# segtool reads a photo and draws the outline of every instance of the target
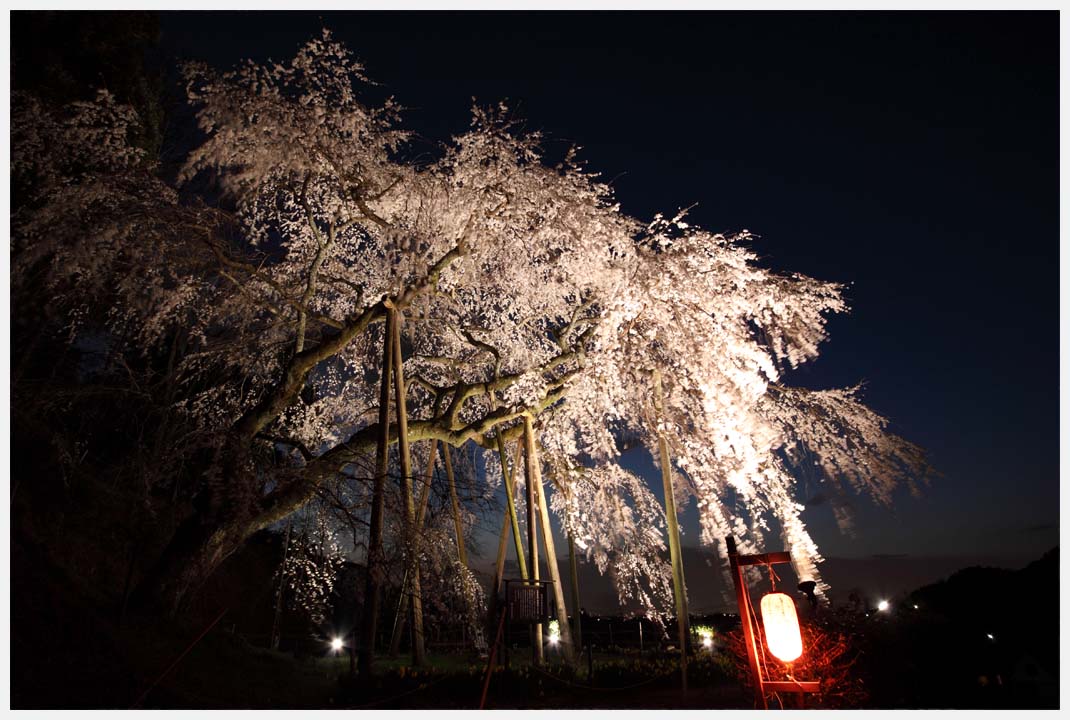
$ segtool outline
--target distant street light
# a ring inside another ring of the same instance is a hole
[[[886,612],[890,606],[889,602],[885,600],[881,600],[878,604],[878,611],[882,612]]]
[[[548,625],[548,641],[550,645],[556,647],[560,640],[560,630],[558,620],[552,620]]]
[[[342,650],[344,644],[342,638],[338,637],[334,637],[331,641],[331,647],[334,652],[338,652]]]

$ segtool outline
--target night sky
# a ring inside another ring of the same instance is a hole
[[[371,76],[408,108],[405,123],[428,148],[467,127],[472,97],[487,105],[504,99],[529,128],[544,131],[551,155],[578,143],[591,167],[612,183],[625,212],[642,219],[697,203],[690,219],[712,231],[750,230],[761,236],[753,246],[769,267],[849,284],[850,314],[830,319],[830,338],[817,362],[788,376],[789,382],[818,388],[866,382],[866,402],[893,421],[895,431],[926,448],[941,476],[916,500],[904,492],[892,511],[857,497],[858,537],[845,539],[835,528],[829,507],[816,502],[803,516],[827,558],[898,556],[932,570],[986,561],[1018,567],[1058,544],[1059,486],[1058,17],[1057,13],[678,13],[618,12],[163,13],[161,41],[165,55],[228,68],[243,58],[283,60],[326,25],[355,51]],[[699,543],[694,504],[683,513],[685,544]],[[630,452],[626,464],[654,473],[650,462]],[[814,496],[812,479],[802,478],[804,500]]]

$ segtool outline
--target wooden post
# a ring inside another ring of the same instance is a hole
[[[389,311],[385,320],[383,356],[378,418],[380,433],[377,441],[376,460],[369,534],[364,610],[362,614],[358,666],[360,676],[367,678],[373,671],[375,637],[381,590],[383,554],[382,539],[385,484],[389,467],[388,453],[390,432],[390,384],[392,372],[392,352],[391,345],[396,319],[394,312]]]
[[[565,604],[562,585],[550,520],[550,512],[541,475],[541,464],[538,458],[532,423],[531,415],[524,415],[525,443],[531,458],[528,481],[535,484],[537,505],[536,511],[541,521],[544,548],[549,575],[553,589],[558,626],[566,662],[572,665],[574,658],[571,631],[569,626],[567,608]]]
[[[752,622],[751,611],[742,568],[739,564],[736,543],[733,536],[728,536],[725,541],[730,564],[730,568],[743,630],[745,643],[754,684],[755,705],[763,709],[768,709],[764,691],[760,662]]]
[[[525,435],[525,467],[526,489],[526,517],[528,533],[528,543],[530,579],[539,581],[538,540],[538,531],[536,522],[535,488],[537,469],[537,460],[534,456],[534,448],[533,435],[530,430],[530,416],[524,415]],[[532,626],[531,634],[532,640],[533,663],[537,666],[543,665],[542,628],[542,623],[537,623]]]
[[[660,370],[654,370],[654,395],[658,426],[659,453],[664,494],[665,510],[669,540],[675,604],[678,627],[678,638],[680,643],[682,692],[687,693],[687,663],[689,639],[689,622],[684,575],[672,475],[672,470],[667,441],[661,425],[664,420],[664,405],[661,375]]]
[[[406,551],[408,569],[410,578],[413,638],[412,656],[414,665],[421,666],[425,661],[421,590],[418,551],[418,541],[411,473],[411,459],[407,428],[406,392],[404,377],[400,336],[400,319],[395,309],[389,310],[395,317],[393,328],[393,348],[395,403],[398,424],[399,452],[401,464],[402,488],[405,503]]]

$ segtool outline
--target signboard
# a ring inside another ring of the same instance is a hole
[[[545,581],[534,581],[534,584],[526,584],[522,581],[506,581],[506,598],[508,609],[508,617],[511,622],[525,622],[533,624],[544,622],[550,617],[550,609],[548,593],[549,582]]]

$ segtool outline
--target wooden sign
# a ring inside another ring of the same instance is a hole
[[[545,622],[550,616],[550,607],[548,595],[549,581],[510,581],[505,581],[509,622],[517,622],[535,624]]]

